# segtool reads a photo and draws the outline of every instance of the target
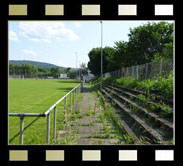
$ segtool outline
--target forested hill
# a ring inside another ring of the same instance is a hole
[[[53,64],[42,62],[33,61],[27,60],[10,60],[9,63],[10,64],[22,65],[23,64],[31,64],[37,67],[41,68],[45,68],[49,69],[53,67],[58,67],[63,70],[64,69],[66,69],[66,67],[58,66]],[[72,68],[72,70],[75,70],[75,68]]]

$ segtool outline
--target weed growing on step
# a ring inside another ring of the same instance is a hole
[[[90,116],[95,114],[95,111],[93,110],[87,110],[86,113],[87,116]]]
[[[94,145],[102,145],[103,144],[102,140],[97,141],[91,143]]]
[[[86,115],[89,116],[94,115],[95,114],[95,110],[92,109],[91,100],[92,99],[88,98],[88,110],[86,111]]]
[[[118,138],[122,138],[120,139],[125,140],[125,144],[132,144],[134,143],[130,135],[128,135],[123,127],[119,121],[120,120],[117,120],[116,116],[113,109],[109,108],[105,102],[104,107],[105,111],[105,115],[107,119],[111,120],[111,121],[118,136]]]
[[[140,94],[138,95],[139,101],[139,102],[142,106],[146,106],[147,102],[146,101],[146,96],[142,95],[144,94]]]

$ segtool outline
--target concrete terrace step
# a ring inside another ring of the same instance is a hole
[[[81,138],[79,139],[84,138],[99,138],[102,139],[100,138],[105,139],[116,138],[116,135],[115,134],[111,134],[108,136],[104,133],[99,133],[95,134],[77,134],[77,137]]]
[[[141,94],[145,95],[147,94],[143,91],[135,89],[133,89],[121,86],[122,85],[112,84],[110,82],[110,86],[111,84],[114,88],[115,87],[126,90],[127,91],[137,95],[137,94]],[[164,101],[167,105],[172,106],[173,106],[173,99],[167,99],[162,96],[155,94],[151,94],[151,96],[155,96],[158,100],[160,100]]]
[[[147,115],[151,117],[156,121],[156,120],[160,122],[162,126],[163,125],[165,128],[165,129],[170,130],[168,131],[173,132],[173,124],[167,120],[160,117],[159,115],[155,114],[152,112],[146,109],[141,106],[140,106],[134,102],[131,101],[123,96],[120,95],[115,93],[110,89],[105,87],[106,90],[112,93],[112,94],[126,102],[127,102],[132,105],[134,106],[144,113],[145,113],[146,117]]]
[[[131,129],[125,121],[126,120],[123,120],[119,114],[117,113],[119,112],[115,112],[116,114],[116,118],[122,125],[125,130],[131,137],[134,142],[134,143],[139,144],[141,144],[139,138],[138,137]],[[103,102],[104,100],[108,106],[111,107],[111,104],[107,102],[102,94],[102,93],[99,92],[99,94],[102,98]]]
[[[91,138],[89,139],[85,138],[81,138],[83,139],[79,139],[76,143],[78,145],[90,145],[94,144],[92,145],[97,144],[98,145],[99,144],[104,145],[105,144],[106,145],[117,144],[122,141],[118,140],[120,139],[105,139]]]
[[[107,85],[107,87],[111,88],[115,91],[121,93],[119,94],[124,94],[126,96],[130,97],[131,96],[136,99],[140,101],[141,100],[142,102],[142,99],[141,99],[136,95],[130,92],[128,92],[119,88],[117,88],[113,86]],[[148,104],[152,104],[155,105],[155,106],[160,108],[163,109],[161,105],[155,102],[151,101],[149,101]],[[170,120],[170,119],[165,120],[167,119],[164,120],[168,121],[172,123]],[[173,108],[170,107],[172,110],[173,113]],[[157,115],[159,114],[157,113],[156,113]]]
[[[142,127],[143,127],[148,135],[152,140],[152,142],[157,143],[155,142],[159,141],[164,143],[164,139],[161,134],[160,134],[148,124],[142,120],[141,119],[140,117],[139,117],[130,110],[124,105],[117,100],[111,97],[111,95],[108,95],[110,94],[105,91],[106,90],[101,89],[102,92],[106,95],[120,107],[126,114],[134,120]]]

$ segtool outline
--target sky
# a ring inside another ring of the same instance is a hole
[[[65,67],[78,67],[82,63],[88,63],[89,59],[88,54],[91,49],[97,47],[101,47],[101,25],[100,21],[9,21],[9,60],[30,60],[49,63]],[[113,47],[115,41],[128,41],[128,36],[130,28],[133,28],[148,23],[148,21],[103,21],[103,47],[108,46]]]

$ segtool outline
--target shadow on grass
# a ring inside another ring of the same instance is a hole
[[[37,121],[40,117],[38,117],[35,119],[26,126],[24,127],[24,131],[30,126]],[[14,139],[20,135],[20,132],[19,132],[13,136],[9,141],[10,144]]]
[[[64,92],[68,92],[72,90],[74,88],[57,88],[57,90],[60,90]]]
[[[54,80],[54,82],[65,83],[73,83],[71,84],[76,83],[80,83],[80,82],[73,80],[61,80],[57,79],[59,80]]]

